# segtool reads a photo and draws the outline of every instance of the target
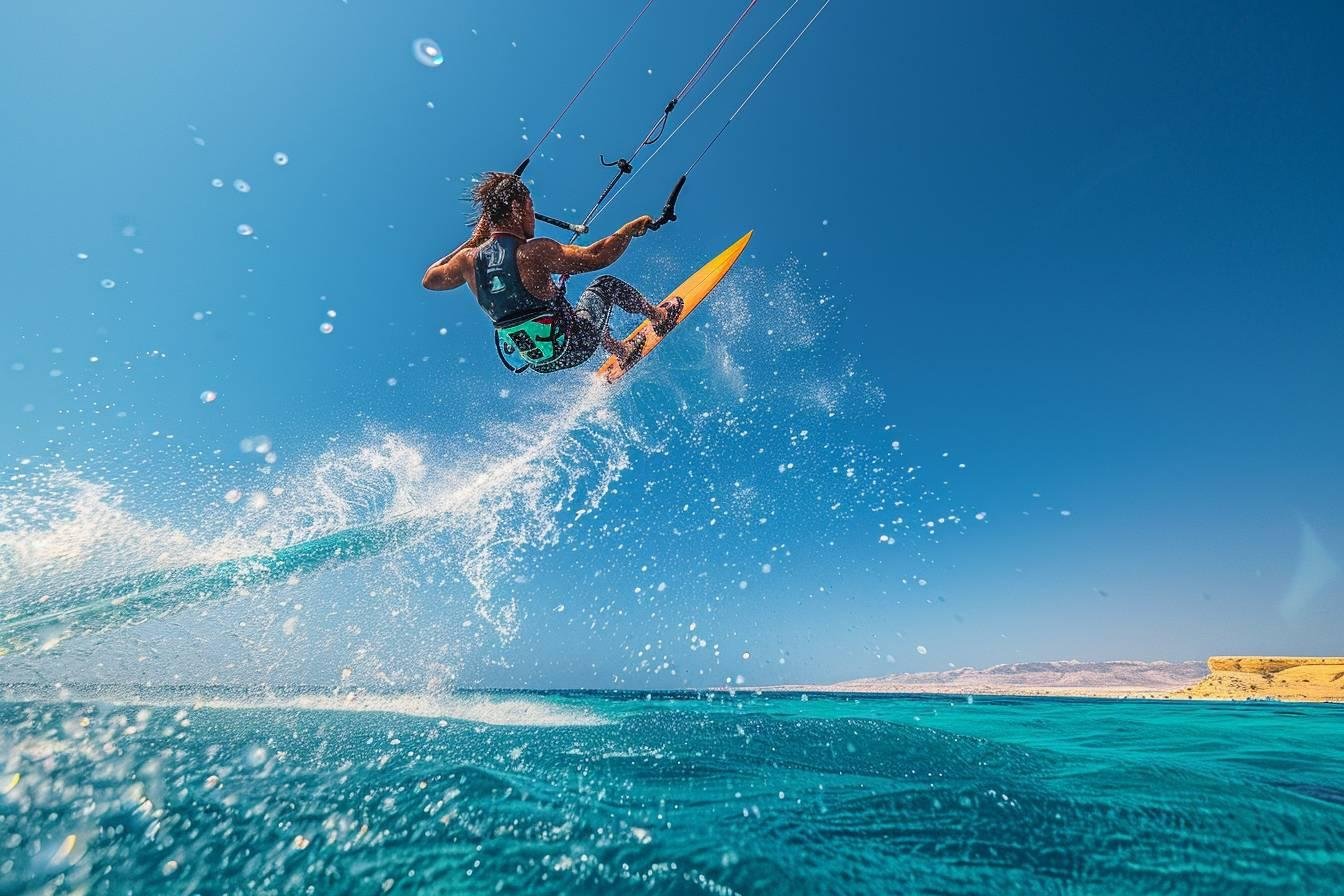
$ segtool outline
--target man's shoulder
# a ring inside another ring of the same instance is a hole
[[[524,258],[530,262],[543,262],[554,259],[563,251],[563,247],[554,239],[543,237],[538,237],[526,241],[519,246],[518,251],[520,258]]]

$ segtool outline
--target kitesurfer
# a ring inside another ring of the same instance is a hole
[[[630,284],[606,274],[595,279],[572,306],[553,277],[597,271],[614,263],[625,252],[632,239],[643,236],[654,222],[648,215],[634,219],[610,235],[587,246],[565,245],[550,239],[535,237],[535,214],[530,192],[519,176],[501,172],[483,174],[470,195],[480,213],[470,238],[461,248],[430,266],[421,283],[430,290],[450,290],[466,284],[495,326],[501,357],[517,353],[531,369],[543,373],[574,367],[589,359],[600,345],[617,358],[622,367],[638,359],[644,339],[642,334],[621,342],[612,337],[607,323],[613,306],[646,317],[660,337],[676,325],[684,303],[676,296],[654,306]]]

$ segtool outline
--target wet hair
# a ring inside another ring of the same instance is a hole
[[[523,201],[531,193],[519,177],[513,174],[501,172],[485,172],[471,190],[470,199],[479,211],[480,219],[494,225],[503,224],[510,215],[515,205]]]

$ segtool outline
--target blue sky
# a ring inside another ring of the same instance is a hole
[[[836,0],[692,175],[675,225],[637,243],[616,271],[657,293],[749,228],[757,229],[735,298],[750,305],[750,330],[734,334],[727,303],[653,361],[613,406],[635,430],[669,433],[683,453],[634,450],[614,494],[541,553],[555,581],[516,583],[523,624],[512,642],[472,644],[462,678],[492,684],[674,684],[638,657],[644,645],[695,680],[809,680],[1020,659],[1190,658],[1219,652],[1334,653],[1344,489],[1340,414],[1344,209],[1344,15],[1335,4],[859,4]],[[17,472],[58,465],[112,486],[136,517],[191,531],[204,519],[246,530],[221,494],[284,474],[302,481],[322,451],[356,451],[393,432],[436,454],[509,453],[485,435],[534,401],[559,402],[582,381],[508,379],[469,295],[422,292],[420,272],[463,237],[462,177],[517,162],[638,7],[358,2],[24,4],[5,30],[0,102],[7,111],[4,297],[10,320],[0,347],[0,454]],[[529,169],[541,211],[587,207],[605,179],[595,157],[626,152],[738,11],[732,4],[657,2]],[[606,227],[658,207],[676,177],[815,8],[802,4],[602,216]],[[919,473],[921,512],[964,515],[943,537],[879,534],[895,512],[871,499],[900,465],[877,459],[893,440]],[[770,299],[789,295],[810,309],[818,340],[774,356],[752,336],[778,323]],[[304,584],[353,618],[390,574],[375,563]],[[288,652],[300,675],[322,678],[352,648],[300,612],[313,636]],[[736,491],[776,510],[759,532],[742,520],[696,531]],[[762,0],[707,81],[708,87],[787,4]],[[458,602],[412,589],[389,597],[446,626]],[[240,439],[265,433],[278,449],[274,475],[237,450]],[[375,600],[389,666],[414,676],[415,657],[395,655],[398,629]],[[720,347],[745,368],[745,392],[710,374]],[[715,663],[687,650],[693,618],[722,645]],[[867,486],[834,482],[829,469],[857,451]],[[419,36],[444,47],[445,64],[427,69],[410,52]],[[844,392],[833,416],[810,397],[818,384]],[[285,595],[219,611],[275,614]],[[657,581],[671,582],[659,604],[644,604]],[[36,501],[20,479],[9,501]],[[796,479],[774,472],[796,455]]]

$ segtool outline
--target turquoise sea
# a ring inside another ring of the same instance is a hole
[[[205,696],[162,693],[121,700],[31,699],[13,694],[0,706],[2,893],[954,893],[1344,893],[1344,709],[1324,706],[947,697],[728,694],[479,692],[446,697],[304,694],[246,697],[221,691]]]

